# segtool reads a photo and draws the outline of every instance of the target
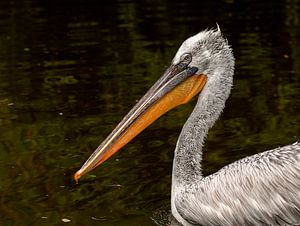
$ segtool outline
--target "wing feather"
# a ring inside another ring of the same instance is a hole
[[[191,224],[200,225],[278,225],[300,225],[300,143],[294,143],[294,144],[268,151],[248,157],[235,162],[223,168],[217,172],[209,176],[202,179],[197,183],[188,186],[176,195],[175,200],[175,204],[179,214]]]

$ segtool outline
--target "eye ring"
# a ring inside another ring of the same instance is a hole
[[[181,61],[187,61],[189,64],[192,60],[192,56],[191,53],[185,53],[181,55],[180,60]]]

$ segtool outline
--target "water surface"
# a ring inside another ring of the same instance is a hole
[[[160,119],[111,159],[76,184],[72,180],[73,174],[134,104],[166,69],[182,41],[203,29],[215,27],[217,21],[233,48],[236,59],[236,66],[234,87],[224,113],[210,132],[206,143],[203,166],[204,174],[207,175],[242,157],[294,142],[300,139],[300,84],[300,0],[283,0],[274,2],[221,0],[217,1],[112,1],[60,1],[8,0],[0,3],[0,196],[0,224],[5,226],[44,225],[155,225],[153,219],[158,209],[168,210],[170,203],[171,172],[173,153],[178,135],[195,102],[180,107]]]

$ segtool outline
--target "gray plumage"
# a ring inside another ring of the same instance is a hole
[[[220,225],[224,226],[243,225],[300,225],[300,143],[296,143],[241,159],[223,168],[217,172],[207,177],[203,177],[201,172],[202,146],[207,133],[219,116],[224,108],[232,86],[234,69],[234,58],[230,47],[218,28],[217,30],[206,30],[186,40],[179,49],[173,60],[173,64],[176,64],[184,53],[192,53],[192,61],[189,65],[199,68],[198,72],[207,75],[208,80],[191,115],[185,124],[179,137],[175,151],[173,166],[171,203],[172,213],[179,222],[184,225]]]

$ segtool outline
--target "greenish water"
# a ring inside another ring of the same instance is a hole
[[[116,155],[89,175],[83,178],[77,186],[71,176],[84,162],[92,152],[134,104],[166,69],[182,41],[207,27],[214,27],[217,21],[233,47],[236,60],[236,67],[234,88],[223,115],[210,132],[206,143],[203,170],[206,175],[214,172],[223,166],[245,156],[294,142],[300,138],[300,0],[283,0],[274,2],[221,0],[217,1],[113,1],[57,1],[12,0],[0,2],[0,225],[46,225],[156,225],[152,219],[158,209],[168,210],[170,202],[171,171],[173,152],[180,129],[191,111],[195,102],[190,103],[167,114],[140,135]]]

